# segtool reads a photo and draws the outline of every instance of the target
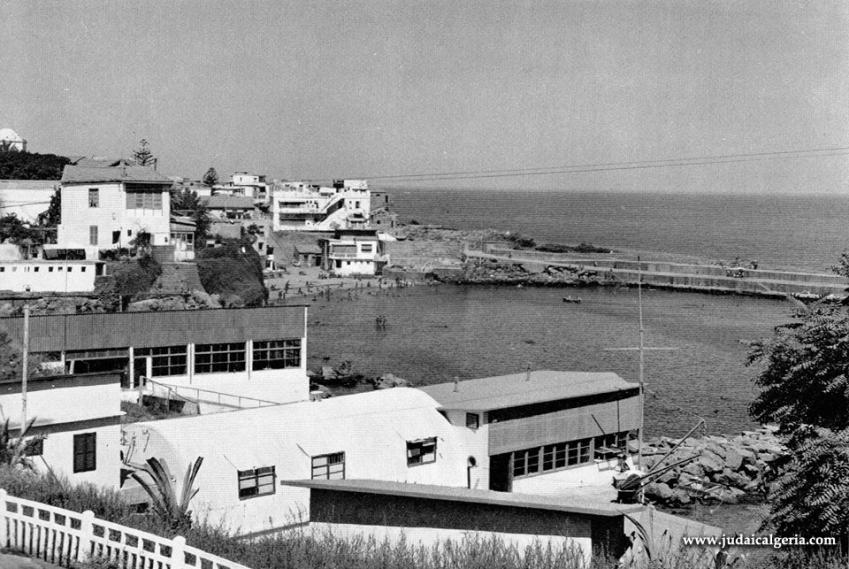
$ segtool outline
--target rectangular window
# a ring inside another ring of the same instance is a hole
[[[89,206],[91,208],[95,208],[99,207],[99,188],[91,188],[88,190]]]
[[[246,351],[244,342],[231,343],[197,344],[195,351],[195,373],[229,372],[246,371],[245,359]]]
[[[162,209],[162,193],[159,191],[152,192],[138,191],[126,191],[126,209],[137,209],[160,210]]]
[[[187,346],[183,345],[173,346],[135,349],[134,355],[142,357],[147,356],[152,356],[152,376],[156,377],[180,375],[185,375],[187,372]]]
[[[276,479],[275,466],[270,466],[242,471],[238,471],[238,494],[240,499],[244,499],[274,494],[275,490]]]
[[[73,436],[73,473],[92,471],[96,470],[96,433],[86,433]]]
[[[266,340],[253,342],[253,370],[296,368],[300,367],[301,359],[301,339],[292,339],[290,340]]]
[[[362,244],[361,247],[361,252],[366,253],[372,253],[373,251],[373,244]]]
[[[90,226],[89,229],[90,245],[98,245],[98,227],[96,226]]]
[[[407,462],[408,466],[432,463],[436,461],[436,437],[429,437],[431,438],[422,439],[415,441],[407,441]]]
[[[466,413],[466,427],[473,429],[478,429],[480,425],[480,418],[479,414],[475,413]]]
[[[343,452],[329,454],[312,457],[312,479],[345,479],[345,453]]]
[[[568,467],[590,463],[590,458],[593,439],[588,438],[580,440],[546,445],[513,452],[513,477],[516,478],[563,469]]]

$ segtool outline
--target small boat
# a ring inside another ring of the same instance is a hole
[[[583,300],[580,298],[569,296],[565,296],[567,297],[562,297],[562,302],[567,303],[580,304]]]

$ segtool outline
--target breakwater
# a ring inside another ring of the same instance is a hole
[[[743,501],[761,501],[765,499],[773,483],[774,464],[787,456],[787,448],[771,426],[756,430],[744,431],[738,436],[708,436],[686,440],[659,465],[663,458],[680,441],[664,437],[653,439],[646,443],[643,452],[647,470],[657,465],[661,467],[681,461],[685,462],[663,473],[644,487],[647,499],[668,506],[687,506],[695,500],[729,503],[737,503]]]
[[[764,270],[748,267],[644,261],[610,258],[580,257],[551,253],[490,247],[486,251],[464,250],[464,264],[459,268],[436,272],[438,278],[451,282],[466,284],[520,284],[556,286],[629,286],[641,281],[645,286],[671,290],[781,298],[790,295],[803,300],[811,300],[831,295],[842,298],[849,283],[844,277],[832,274],[800,273],[792,271]]]

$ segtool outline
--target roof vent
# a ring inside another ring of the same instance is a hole
[[[526,376],[525,380],[526,382],[530,382],[531,378],[531,364],[530,361],[527,365],[526,372]]]
[[[459,392],[459,378],[460,377],[456,376],[454,378],[454,387],[453,391],[455,392]]]

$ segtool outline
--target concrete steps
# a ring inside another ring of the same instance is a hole
[[[162,263],[162,273],[150,289],[158,294],[180,294],[194,290],[205,291],[201,283],[197,269],[196,263],[186,263],[171,262],[167,263]]]

